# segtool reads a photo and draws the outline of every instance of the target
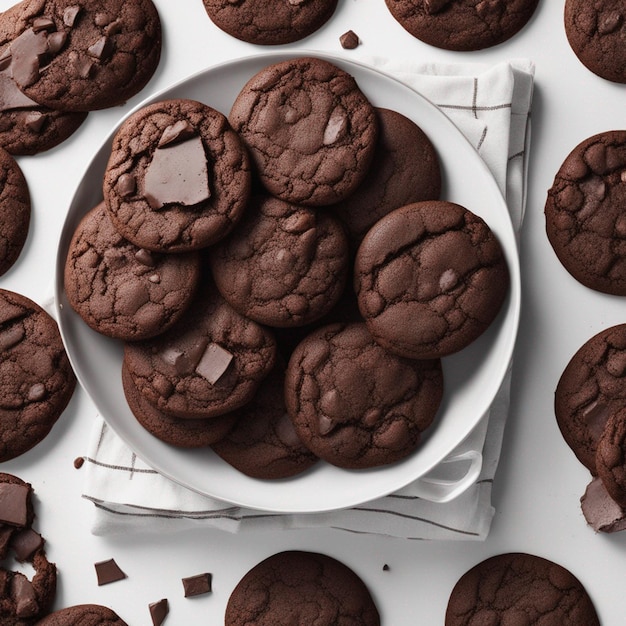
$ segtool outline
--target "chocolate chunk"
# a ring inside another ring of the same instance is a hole
[[[14,527],[6,525],[0,525],[0,560],[4,559],[7,553],[10,540],[12,536],[15,531]],[[0,585],[0,589],[2,588]]]
[[[74,26],[77,17],[81,9],[79,5],[68,6],[64,11],[63,16],[63,21],[64,25],[70,28]]]
[[[232,354],[217,344],[210,342],[207,346],[198,364],[194,371],[203,377],[212,384],[215,384],[224,374],[228,368],[233,358]]]
[[[340,36],[340,42],[341,46],[345,49],[355,49],[359,44],[359,37],[354,31],[350,30]]]
[[[158,143],[158,148],[161,148],[173,145],[192,138],[198,135],[198,133],[194,127],[186,120],[179,120],[179,121],[165,128]]]
[[[135,254],[135,258],[140,264],[150,267],[154,267],[156,264],[152,252],[144,248],[140,248]]]
[[[125,198],[131,196],[135,193],[136,189],[136,181],[135,177],[131,174],[126,173],[121,175],[118,180],[116,187],[117,191],[122,198]]]
[[[206,339],[202,338],[197,341],[187,348],[183,349],[173,346],[168,347],[160,354],[163,361],[173,366],[177,374],[184,375],[189,374],[195,370],[202,357],[207,345]]]
[[[384,570],[382,571],[389,571],[390,569],[390,568],[388,564],[384,564],[382,569]]]
[[[11,580],[11,596],[15,604],[15,613],[18,618],[27,618],[35,616],[38,612],[39,608],[35,591],[30,581],[22,573],[16,573]]]
[[[54,31],[56,28],[53,20],[48,17],[43,16],[34,19],[32,23],[32,28],[35,33],[38,33],[42,31]]]
[[[47,120],[47,116],[39,111],[33,111],[24,116],[24,123],[27,128],[35,133],[39,133],[42,129]]]
[[[0,522],[16,526],[26,526],[28,519],[28,501],[30,494],[30,487],[27,485],[8,483],[0,483]]]
[[[89,54],[100,61],[104,61],[108,59],[113,52],[114,48],[113,40],[108,37],[104,36],[99,39],[87,49]]]
[[[98,583],[99,586],[121,580],[127,577],[125,573],[118,566],[114,559],[109,559],[109,560],[97,562],[94,564],[96,571]]]
[[[36,551],[43,546],[44,541],[41,535],[35,531],[29,528],[16,532],[11,541],[11,547],[17,560],[21,562],[29,560]]]
[[[167,599],[163,598],[157,602],[151,603],[149,605],[149,609],[152,620],[153,626],[160,626],[169,612],[169,604]]]
[[[582,511],[587,522],[596,532],[611,533],[618,532],[626,529],[626,510],[614,501],[610,496],[601,479],[596,477],[588,485],[585,492],[580,501]]]
[[[85,461],[84,457],[78,457],[74,460],[73,464],[76,469],[80,469],[83,465]]]
[[[19,86],[23,88],[31,85],[38,80],[41,60],[44,59],[49,51],[48,46],[48,38],[45,31],[36,32],[32,29],[28,29],[18,36],[10,45],[11,63],[11,73],[12,77]]]
[[[184,597],[190,597],[212,592],[212,574],[208,573],[202,573],[192,576],[183,578],[182,581],[184,589]]]
[[[452,0],[424,0],[424,8],[428,14],[435,14],[439,12],[449,4]]]
[[[169,143],[164,147],[156,149],[152,160],[146,171],[144,186],[144,195],[151,208],[155,210],[162,209],[166,204],[174,203],[186,206],[193,206],[211,197],[211,193],[209,188],[207,159],[202,140],[198,135],[174,144]]]

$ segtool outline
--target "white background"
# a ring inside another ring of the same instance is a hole
[[[477,53],[448,52],[429,47],[407,34],[388,12],[383,0],[339,0],[338,10],[325,27],[299,44],[278,49],[321,50],[356,60],[375,55],[416,58],[421,61],[476,61],[491,63],[512,58],[531,58],[536,64],[536,87],[533,107],[529,197],[521,249],[523,289],[522,319],[515,361],[511,412],[494,489],[496,513],[489,538],[484,543],[424,542],[358,536],[331,530],[268,532],[238,535],[202,530],[166,535],[138,535],[104,538],[91,536],[92,505],[81,497],[83,474],[72,466],[74,458],[85,453],[94,409],[84,393],[78,392],[50,435],[36,448],[0,468],[32,483],[37,493],[37,529],[46,537],[49,557],[60,569],[56,608],[89,601],[111,606],[132,626],[151,625],[147,604],[167,596],[171,608],[166,624],[221,624],[228,596],[241,576],[258,561],[277,551],[296,548],[330,553],[354,568],[371,588],[386,626],[442,625],[451,587],[466,570],[488,556],[507,551],[526,551],[557,561],[572,571],[586,586],[596,606],[603,626],[623,626],[625,610],[623,575],[626,564],[626,533],[601,537],[587,527],[578,505],[590,476],[563,441],[553,414],[553,393],[560,374],[574,352],[597,331],[626,320],[624,299],[602,295],[578,285],[559,264],[545,236],[543,209],[547,190],[562,160],[578,142],[597,132],[624,127],[625,87],[602,80],[585,69],[570,50],[563,29],[563,0],[542,0],[532,20],[515,38],[497,47]],[[125,112],[150,94],[210,65],[226,60],[269,50],[234,40],[211,24],[200,0],[155,0],[165,29],[160,68],[145,90],[124,107],[93,113],[72,139],[44,155],[18,158],[29,183],[33,202],[33,216],[27,244],[14,268],[0,279],[0,287],[15,290],[41,302],[52,293],[56,247],[64,216],[82,172],[102,140]],[[213,594],[193,599],[184,599],[181,578],[203,571],[213,572]],[[113,556],[129,576],[127,580],[98,588],[93,563]],[[353,28],[363,42],[355,51],[342,51],[338,36]],[[0,10],[13,3],[1,0]]]

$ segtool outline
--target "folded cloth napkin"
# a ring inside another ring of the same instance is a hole
[[[472,433],[451,454],[449,458],[469,450],[482,452],[482,468],[477,480],[458,496],[447,502],[435,502],[424,499],[420,481],[390,495],[350,508],[326,513],[278,514],[242,508],[197,493],[174,483],[143,463],[98,415],[95,421],[87,455],[84,496],[96,505],[92,533],[101,535],[132,531],[177,531],[200,525],[236,532],[248,529],[325,527],[411,539],[446,539],[483,540],[487,537],[494,511],[491,501],[492,483],[499,459],[504,428],[508,411],[511,372],[510,368],[492,405]],[[491,67],[474,64],[426,64],[377,58],[363,60],[416,89],[445,112],[475,147],[488,166],[505,196],[515,230],[519,233],[524,216],[530,119],[534,71],[533,63],[525,59],[503,62]]]

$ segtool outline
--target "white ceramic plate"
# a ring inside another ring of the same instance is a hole
[[[209,450],[182,450],[166,445],[149,434],[134,419],[125,402],[120,376],[122,345],[91,331],[71,309],[64,294],[63,268],[70,239],[81,216],[101,199],[101,185],[113,132],[96,153],[75,193],[65,221],[58,248],[55,291],[58,320],[68,354],[80,382],[105,420],[141,459],[167,477],[191,489],[236,505],[277,512],[310,512],[329,511],[356,505],[390,493],[425,475],[455,448],[470,432],[488,408],[502,381],[512,354],[518,328],[521,291],[516,241],[505,202],[494,179],[478,154],[448,118],[433,104],[405,85],[372,68],[337,58],[313,53],[336,64],[353,75],[360,87],[374,105],[394,109],[412,119],[426,132],[437,148],[444,172],[444,198],[463,205],[485,219],[499,239],[505,251],[511,274],[510,294],[498,318],[485,334],[463,351],[443,360],[446,391],[437,419],[419,449],[406,459],[391,466],[371,470],[346,471],[321,462],[306,474],[280,481],[264,481],[246,477],[225,463]],[[161,99],[183,97],[202,101],[227,115],[235,97],[248,79],[266,66],[301,54],[270,53],[242,59],[209,68],[151,97],[139,106]]]

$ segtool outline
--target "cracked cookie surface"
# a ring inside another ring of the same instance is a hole
[[[320,318],[334,306],[342,295],[348,272],[348,246],[346,237],[340,223],[329,214],[306,207],[292,204],[273,197],[256,197],[249,205],[244,216],[233,233],[210,250],[210,264],[217,287],[228,302],[242,314],[260,323],[276,327],[302,326]]]
[[[497,45],[509,39],[525,26],[532,16],[538,4],[538,0],[386,0],[387,6],[394,17],[410,34],[426,43],[440,48],[459,51],[477,50]]]
[[[564,12],[564,22],[566,35],[571,48],[583,65],[600,77],[618,83],[626,83],[626,51],[624,45],[626,34],[626,7],[622,0],[603,0],[592,2],[585,0],[566,0]]]
[[[251,78],[237,96],[229,114],[229,120],[249,148],[261,182],[271,194],[286,201],[312,206],[335,204],[352,193],[367,174],[373,156],[377,134],[377,121],[374,109],[351,75],[329,62],[318,58],[302,57],[270,65]]]
[[[107,336],[124,340],[136,340],[148,338],[164,332],[180,318],[194,297],[200,273],[200,258],[197,252],[174,254],[152,253],[125,240],[114,227],[102,201],[84,216],[75,230],[69,245],[64,271],[64,288],[71,306],[91,328]]]
[[[226,609],[225,626],[242,626],[253,623],[259,626],[286,626],[290,624],[314,624],[318,626],[332,626],[340,624],[349,624],[355,626],[380,626],[380,617],[372,596],[361,578],[350,568],[332,557],[317,553],[293,550],[274,554],[256,565],[244,575],[230,595]]]
[[[248,153],[224,115],[203,103],[186,99],[173,99],[154,103],[142,108],[124,121],[115,135],[103,182],[104,198],[115,226],[125,238],[139,246],[155,251],[180,252],[199,249],[215,243],[229,233],[243,213],[250,196],[251,176]]]
[[[203,0],[207,14],[218,27],[235,38],[250,43],[264,45],[286,44],[301,40],[321,27],[333,14],[337,5],[337,0],[279,0],[270,5],[264,0],[239,0],[235,2],[228,0]]]
[[[440,360],[411,360],[393,355],[376,343],[363,323],[329,325],[314,331],[296,347],[289,361],[285,381],[285,402],[300,439],[318,456],[337,467],[357,469],[386,465],[406,457],[419,445],[422,433],[433,423],[443,395],[443,376]]]
[[[5,274],[16,262],[24,246],[28,235],[31,213],[31,203],[28,185],[23,173],[16,160],[6,151],[0,148],[0,275]]]
[[[37,444],[48,434],[68,403],[74,391],[76,380],[65,351],[57,325],[54,319],[37,304],[24,296],[7,290],[0,290],[0,462],[17,457]]]
[[[626,201],[626,130],[613,130],[593,135],[577,145],[562,163],[548,192],[545,207],[546,233],[557,257],[568,272],[582,284],[594,290],[615,295],[626,295],[626,219],[623,208]]]
[[[379,220],[368,232],[357,251],[354,282],[360,310],[374,338],[385,348],[407,358],[437,358],[457,352],[468,345],[487,329],[498,313],[508,292],[509,280],[508,268],[499,242],[484,220],[460,205],[445,201],[426,201],[399,208]]]
[[[89,604],[81,604],[64,608],[49,614],[37,623],[37,626],[128,626],[113,610],[103,605]]]
[[[481,624],[540,624],[548,626],[599,626],[599,620],[591,599],[582,584],[572,573],[562,566],[539,556],[523,553],[504,553],[484,560],[466,572],[457,582],[450,595],[445,617],[445,626],[469,626]]]

